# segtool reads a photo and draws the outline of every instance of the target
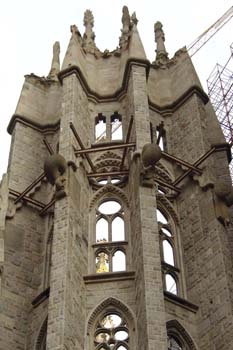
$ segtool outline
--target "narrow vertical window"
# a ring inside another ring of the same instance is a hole
[[[165,276],[166,290],[171,293],[177,295],[177,286],[175,278],[170,274],[166,274]]]
[[[96,228],[96,242],[104,242],[108,241],[108,223],[106,219],[102,218],[101,218],[97,221]]]
[[[116,112],[111,116],[111,139],[114,140],[122,140],[123,136],[122,127],[122,119],[121,115]]]
[[[124,225],[124,221],[121,217],[117,216],[112,222],[112,241],[124,241],[125,239]]]
[[[173,266],[174,266],[174,258],[173,249],[171,245],[168,241],[169,240],[163,240],[163,257],[165,262]]]
[[[106,140],[106,117],[101,114],[103,113],[99,113],[97,117],[95,119],[95,138],[97,142],[104,141]]]
[[[116,200],[110,199],[109,200],[105,199],[105,200],[101,202],[96,209],[95,242],[93,245],[94,250],[95,266],[95,272],[98,273],[124,271],[126,270],[126,262],[127,242],[125,240],[125,238],[124,206],[120,202]]]
[[[113,271],[125,271],[126,267],[126,263],[125,254],[121,251],[116,251],[114,255],[113,254],[112,263],[112,267]]]

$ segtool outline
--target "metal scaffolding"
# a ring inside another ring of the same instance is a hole
[[[232,148],[233,144],[233,42],[230,47],[231,53],[230,57],[224,66],[217,64],[208,78],[207,83],[208,93],[212,104],[223,131],[225,137],[227,142],[229,143]],[[233,180],[233,160],[230,165],[230,171]]]

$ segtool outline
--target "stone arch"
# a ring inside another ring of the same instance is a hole
[[[125,203],[128,208],[129,204],[128,199],[127,197],[123,190],[111,184],[107,184],[98,190],[96,192],[92,198],[89,205],[89,210],[91,210],[99,199],[105,195],[109,194],[110,196],[113,195],[117,196],[120,199]]]
[[[156,196],[158,204],[158,209],[160,209],[162,210],[166,213],[171,216],[175,223],[175,224],[179,225],[179,220],[178,215],[176,211],[171,203],[167,198],[167,197],[160,193],[157,193]]]
[[[181,324],[180,322],[174,319],[173,320],[169,320],[166,324],[167,330],[167,334],[170,335],[174,336],[180,340],[188,350],[197,350],[197,346],[195,344],[193,340],[189,334]]]
[[[46,343],[47,331],[48,317],[46,316],[45,320],[43,322],[36,340],[35,350],[45,350],[46,348]]]
[[[95,309],[91,311],[89,315],[88,320],[86,331],[86,334],[89,335],[99,314],[107,309],[111,310],[112,309],[121,311],[127,319],[131,325],[132,329],[135,330],[135,324],[136,326],[135,317],[131,309],[127,306],[121,301],[120,300],[113,297],[109,297],[111,298],[104,299]]]

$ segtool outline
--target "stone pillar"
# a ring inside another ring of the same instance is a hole
[[[140,172],[141,160],[136,154],[131,164],[130,171],[129,186],[131,209],[132,254],[133,268],[136,272],[136,291],[137,319],[139,320],[138,333],[138,349],[154,350],[158,348],[163,350],[167,349],[166,344],[166,335],[165,318],[164,299],[162,283],[161,264],[158,227],[156,219],[156,200],[154,187],[143,187],[140,182]],[[131,75],[128,92],[130,103],[129,108],[134,116],[135,130],[137,149],[141,151],[144,144],[151,142],[150,137],[149,110],[148,103],[145,67],[132,66]]]

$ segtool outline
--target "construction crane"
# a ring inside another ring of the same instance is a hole
[[[195,40],[189,45],[187,47],[188,52],[191,57],[203,47],[226,23],[228,23],[233,16],[233,6],[225,13],[212,25],[206,30]]]

